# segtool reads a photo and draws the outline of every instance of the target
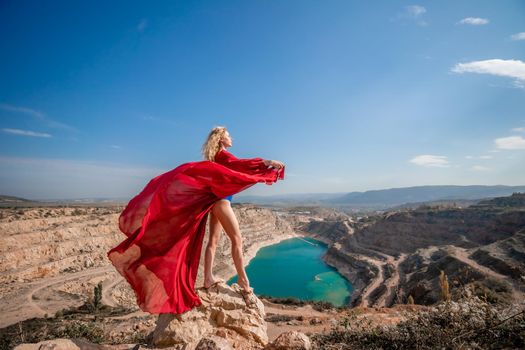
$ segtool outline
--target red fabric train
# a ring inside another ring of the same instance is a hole
[[[121,275],[128,281],[135,293],[138,306],[144,311],[154,314],[167,313],[180,314],[202,304],[194,289],[208,214],[214,203],[222,198],[238,193],[259,182],[271,185],[279,179],[284,179],[284,168],[276,169],[264,165],[262,158],[240,159],[223,149],[216,154],[215,162],[206,160],[186,163],[152,179],[138,195],[131,199],[119,217],[119,228],[128,238],[106,253],[109,259]]]

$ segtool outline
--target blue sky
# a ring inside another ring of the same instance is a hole
[[[258,157],[280,160],[286,164],[286,180],[270,186],[258,184],[245,193],[262,195],[309,192],[343,192],[420,185],[454,184],[525,185],[525,2],[521,1],[301,1],[3,1],[0,6],[0,193],[31,198],[132,197],[153,177],[185,162],[201,160],[200,148],[212,126],[226,125],[233,138],[232,153],[241,158]]]

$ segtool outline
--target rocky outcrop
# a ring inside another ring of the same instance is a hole
[[[503,275],[509,276],[514,279],[525,279],[525,230],[524,230],[508,238],[491,244],[473,251],[470,257],[481,265],[488,267]]]
[[[418,249],[432,246],[451,245],[466,248],[473,248],[492,243],[509,237],[525,226],[525,212],[518,211],[514,212],[501,211],[494,209],[436,209],[432,208],[428,209],[423,208],[418,210],[388,214],[378,218],[375,222],[356,230],[352,238],[342,243],[346,250],[352,251],[357,248],[368,249],[394,256],[400,253],[413,253]]]
[[[446,274],[451,286],[469,283],[469,282],[482,280],[486,277],[482,272],[478,271],[448,252],[444,252],[444,255],[434,255],[430,258],[425,258],[426,254],[421,251],[421,256],[417,253],[413,255],[419,255],[419,258],[423,257],[423,261],[411,269],[406,265],[402,263],[401,268],[405,274],[410,277],[400,285],[399,294],[399,302],[405,302],[410,294],[414,299],[415,303],[419,304],[428,305],[433,304],[441,300],[441,290],[439,282],[440,270]]]
[[[525,279],[525,264],[518,264],[514,261],[505,259],[506,258],[500,258],[491,254],[490,252],[483,249],[478,249],[469,256],[473,257],[471,258],[480,264],[486,266],[503,275],[506,275],[514,279],[520,279],[523,275]]]
[[[3,234],[0,238],[0,253],[2,257],[0,264],[0,284],[4,285],[15,282],[28,282],[65,273],[75,272],[107,265],[105,250],[120,239],[123,235],[118,231],[117,214],[120,208],[75,208],[19,209],[15,211],[2,209],[12,214],[3,213],[4,218],[0,222],[0,228]]]
[[[307,350],[311,349],[311,343],[309,338],[303,333],[296,331],[289,331],[283,333],[278,337],[271,343],[266,346],[264,350]]]
[[[195,349],[196,350],[233,350],[233,349],[227,341],[227,340],[218,336],[212,335],[208,335],[210,336],[206,336],[200,340]]]
[[[309,237],[316,239],[328,244],[332,244],[346,238],[352,234],[352,230],[349,226],[345,219],[341,220],[342,219],[333,220],[323,219],[318,221],[312,220],[297,227],[303,232],[307,233]]]
[[[235,348],[239,348],[239,344],[243,345],[242,349],[259,348],[268,343],[266,320],[264,320],[265,312],[263,303],[257,298],[257,304],[250,307],[247,306],[242,296],[231,287],[221,282],[208,290],[197,289],[197,293],[204,304],[180,315],[166,314],[160,314],[155,330],[152,335],[152,344],[158,347],[179,346],[190,349],[195,348],[202,338],[213,336],[218,336],[223,338]]]

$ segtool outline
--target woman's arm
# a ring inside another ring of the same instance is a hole
[[[284,164],[280,162],[272,160],[266,160],[260,157],[254,158],[238,158],[229,152],[224,150],[218,152],[215,158],[216,162],[234,170],[243,172],[260,171],[264,171],[268,170],[268,166],[278,169],[284,167]]]
[[[222,150],[215,155],[215,162],[237,171],[246,172],[246,170],[254,170],[258,168],[266,168],[267,166],[264,159],[259,157],[255,158],[247,158],[245,159],[236,157],[228,151]]]

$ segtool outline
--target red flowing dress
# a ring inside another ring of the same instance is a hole
[[[242,191],[258,183],[273,184],[279,179],[284,179],[284,168],[276,169],[264,165],[262,158],[240,159],[225,150],[220,150],[215,157],[215,162],[207,160],[185,163],[152,179],[137,196],[131,199],[119,217],[119,228],[128,238],[107,253],[108,258],[118,271],[128,281],[135,293],[137,303],[141,310],[154,314],[169,313],[180,314],[202,304],[194,289],[205,231],[209,211],[218,200]]]

